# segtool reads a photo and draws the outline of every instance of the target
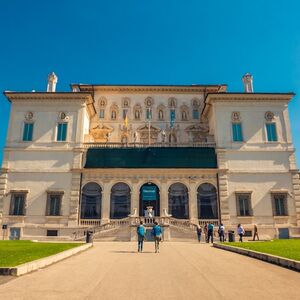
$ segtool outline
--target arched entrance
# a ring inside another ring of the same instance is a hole
[[[131,191],[129,186],[125,183],[120,182],[114,185],[111,190],[110,205],[110,218],[113,219],[119,219],[127,217],[130,213],[131,195]]]
[[[184,184],[180,183],[174,183],[169,187],[168,196],[168,201],[169,213],[174,217],[180,219],[188,219],[189,217],[189,201],[188,190],[186,186]]]
[[[155,184],[150,182],[145,184],[140,188],[140,203],[139,208],[140,206],[139,212],[140,216],[145,216],[145,210],[146,212],[148,206],[153,206],[154,216],[160,216],[160,195],[158,186]]]
[[[94,182],[90,182],[85,185],[82,190],[81,205],[81,219],[100,219],[101,217],[101,209],[102,191],[101,187],[96,183]]]
[[[212,184],[208,183],[203,183],[198,187],[197,194],[198,217],[200,219],[218,219],[218,210],[217,195],[217,191],[215,187]]]

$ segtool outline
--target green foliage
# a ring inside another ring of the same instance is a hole
[[[41,243],[29,241],[0,241],[0,267],[12,267],[31,261],[46,257],[81,245],[83,244],[79,243]]]
[[[286,240],[278,240],[263,242],[251,242],[237,243],[239,242],[231,243],[224,243],[233,246],[251,250],[265,253],[283,257],[300,261],[300,239],[288,239]]]

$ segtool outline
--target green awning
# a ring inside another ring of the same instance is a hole
[[[207,147],[203,148],[191,147],[151,147],[147,148],[91,148],[87,150],[87,154],[85,168],[217,168],[217,162],[215,150],[214,148]]]

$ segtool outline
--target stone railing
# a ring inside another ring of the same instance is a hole
[[[158,147],[201,147],[199,148],[207,147],[211,147],[215,148],[216,144],[212,142],[206,142],[186,143],[151,143],[150,145],[147,143],[115,143],[109,142],[105,143],[93,142],[87,142],[83,144],[83,147],[88,149],[89,148],[137,148]]]
[[[80,221],[80,225],[83,226],[87,226],[86,228],[77,230],[74,234],[74,239],[77,240],[83,239],[85,236],[87,231],[91,231],[95,234],[106,230],[117,228],[124,226],[129,226],[130,222],[129,217],[125,217],[127,218],[111,220],[107,223],[105,223],[101,224],[101,219],[89,219],[91,220],[85,219],[81,219]]]
[[[197,224],[197,223],[191,223],[190,220],[171,218],[170,219],[170,224],[175,226],[187,229],[196,230]],[[218,226],[219,224],[219,223],[218,219],[200,219],[199,218],[198,223],[203,228],[206,224],[211,222],[214,226]]]
[[[168,217],[142,217],[134,216],[136,217],[131,217],[131,221],[130,222],[131,226],[136,226],[140,224],[140,221],[143,221],[143,224],[146,226],[153,226],[155,221],[157,221],[160,225],[164,226],[168,226],[170,223],[170,218]]]

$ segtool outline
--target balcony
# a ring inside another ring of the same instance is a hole
[[[146,148],[153,147],[157,148],[164,147],[176,147],[180,148],[184,147],[205,148],[215,148],[216,144],[213,142],[205,142],[183,143],[162,143],[162,142],[147,144],[149,143],[123,143],[101,142],[103,143],[97,142],[87,142],[83,144],[83,147],[87,149],[94,148],[116,148],[120,149],[121,148]]]

